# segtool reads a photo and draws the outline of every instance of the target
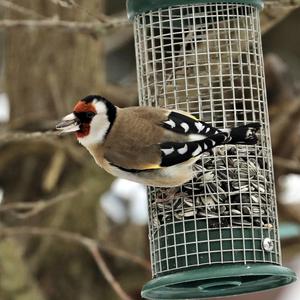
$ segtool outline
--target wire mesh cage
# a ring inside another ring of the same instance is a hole
[[[209,153],[202,155],[197,163],[194,179],[181,187],[169,189],[149,187],[149,233],[153,280],[144,286],[142,296],[152,299],[174,299],[222,296],[243,293],[271,288],[295,281],[295,273],[281,266],[281,258],[273,172],[271,147],[259,18],[261,0],[201,1],[146,1],[128,0],[129,15],[134,21],[140,106],[156,106],[187,111],[196,117],[218,128],[228,128],[254,122],[261,123],[258,145],[221,146]]]

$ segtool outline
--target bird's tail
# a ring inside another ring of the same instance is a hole
[[[232,128],[228,130],[227,129],[228,137],[225,141],[224,144],[240,144],[253,145],[257,143],[258,139],[256,134],[260,127],[261,127],[260,123],[251,123],[237,127]]]

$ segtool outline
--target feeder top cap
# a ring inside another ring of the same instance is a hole
[[[172,6],[180,5],[203,4],[222,3],[248,5],[257,6],[255,7],[262,8],[263,6],[263,0],[127,0],[127,10],[129,19],[133,19],[137,15],[153,10],[156,10],[162,8],[166,8]]]

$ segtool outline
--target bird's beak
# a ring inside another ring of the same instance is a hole
[[[80,120],[76,117],[74,113],[73,113],[66,115],[62,120],[62,121],[57,124],[56,127],[57,130],[61,131],[61,133],[66,133],[75,132],[79,130],[80,128]]]

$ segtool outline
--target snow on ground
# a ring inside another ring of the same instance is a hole
[[[132,223],[139,224],[146,224],[148,219],[147,208],[147,192],[145,186],[134,182],[123,179],[116,179],[111,186],[110,190],[101,196],[100,200],[100,204],[105,212],[111,219],[117,223],[124,223],[129,219]]]
[[[7,94],[3,93],[0,93],[0,123],[8,122],[9,121],[10,113],[10,109],[9,100]]]
[[[300,175],[298,174],[289,174],[284,176],[280,177],[280,183],[282,190],[280,197],[281,201],[286,204],[295,204],[300,202]]]

